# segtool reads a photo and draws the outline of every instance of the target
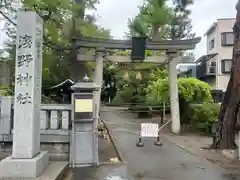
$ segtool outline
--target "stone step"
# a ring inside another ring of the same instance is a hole
[[[0,180],[62,180],[63,175],[64,177],[65,170],[69,169],[68,168],[68,162],[66,161],[50,161],[48,165],[45,169],[43,173],[39,177],[35,178],[27,178],[21,179],[17,178],[7,178],[1,179],[0,177]]]

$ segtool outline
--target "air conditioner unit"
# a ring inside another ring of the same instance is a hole
[[[216,67],[212,66],[210,67],[208,67],[207,70],[207,74],[214,75],[216,72]]]

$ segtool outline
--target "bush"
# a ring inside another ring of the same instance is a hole
[[[121,96],[120,93],[116,92],[118,93],[116,95],[112,101],[111,105],[119,105],[124,103],[124,101]]]
[[[211,133],[211,128],[213,123],[217,121],[220,110],[220,105],[218,104],[191,104],[190,107],[190,125],[194,128],[201,131],[202,132]]]
[[[179,78],[178,81],[178,85],[179,97],[183,99],[188,103],[197,103],[212,102],[212,98],[210,90],[211,89],[210,85],[206,83],[195,78]],[[155,104],[163,102],[169,102],[169,84],[168,79],[158,79],[160,80],[150,82],[150,83],[146,89],[147,93],[147,101],[151,104]]]
[[[132,101],[132,105],[136,105],[141,104],[146,102],[146,96],[142,95],[135,94],[137,95],[133,96]]]
[[[137,116],[140,118],[144,118],[151,117],[152,115],[152,110],[150,106],[148,105],[150,104],[145,103],[141,103],[143,104],[140,104],[133,106],[131,110],[132,110],[133,113],[137,113]]]
[[[130,104],[128,103],[132,103],[133,94],[135,90],[134,89],[130,87],[126,87],[125,89],[118,91],[117,91],[116,95],[113,100],[112,103],[114,105],[123,105],[125,103]]]
[[[178,78],[179,103],[181,120],[181,124],[189,124],[189,113],[190,107],[189,109],[189,104],[196,103],[212,103],[212,98],[210,90],[211,88],[208,84],[195,78]],[[147,102],[152,105],[158,105],[164,102],[168,103],[170,99],[169,94],[169,83],[167,78],[165,79],[161,79],[154,81],[150,82],[150,83],[146,89],[147,93]]]
[[[148,103],[146,103],[146,97],[143,95],[135,95],[132,100],[132,104],[130,108],[128,109],[130,110],[134,113],[137,113],[137,116],[140,118],[144,118],[151,117],[151,109]]]

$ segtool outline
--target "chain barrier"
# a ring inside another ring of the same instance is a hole
[[[166,112],[170,110],[170,105],[168,104],[156,105],[152,106],[141,103],[126,103],[115,105],[117,104],[101,103],[101,112],[123,112],[142,113],[152,113],[152,114],[156,113],[156,114],[160,113],[161,115],[161,119],[160,123],[141,123],[141,126],[140,131],[136,134],[137,136],[137,141],[136,146],[139,147],[143,147],[144,143],[143,138],[146,137],[154,137],[157,139],[154,143],[155,146],[162,146],[162,142],[160,136],[160,134],[161,130],[171,122],[171,118],[166,122],[164,124],[164,120]],[[145,129],[145,130],[145,135],[143,132],[143,128],[142,126],[155,127],[153,128]],[[150,131],[148,132],[146,132],[146,131]]]

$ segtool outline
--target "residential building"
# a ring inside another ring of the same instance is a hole
[[[185,65],[185,69],[180,69],[179,67],[178,71],[178,75],[179,79],[181,77],[185,78],[192,77],[196,77],[196,71],[197,69],[196,64],[187,64],[189,65]]]
[[[232,60],[233,43],[234,43],[233,27],[235,22],[235,18],[228,18],[224,19],[219,19],[215,22],[210,27],[205,34],[207,41],[207,54],[201,57],[196,61],[197,67],[197,78],[204,81],[208,82],[212,87],[214,89],[225,91],[227,87],[230,76]]]

